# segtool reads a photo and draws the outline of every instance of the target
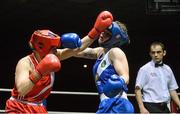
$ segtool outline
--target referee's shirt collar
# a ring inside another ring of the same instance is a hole
[[[151,65],[157,68],[158,67],[162,67],[163,66],[163,62],[162,61],[159,63],[155,63],[155,61],[151,60]]]

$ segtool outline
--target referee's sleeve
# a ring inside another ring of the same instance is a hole
[[[170,80],[168,86],[169,90],[175,90],[179,88],[176,80],[174,74],[170,68],[170,77],[171,75]]]
[[[145,70],[141,68],[140,68],[137,74],[135,86],[136,88],[137,86],[140,87],[141,90],[144,86],[147,80],[147,74],[146,76],[147,72],[145,72]]]

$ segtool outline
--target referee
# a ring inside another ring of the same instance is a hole
[[[170,67],[167,65],[163,63],[163,58],[166,54],[165,45],[160,42],[153,42],[150,46],[150,50],[149,54],[152,60],[147,63],[139,69],[137,76],[135,87],[135,93],[139,108],[141,113],[170,113],[170,111],[167,105],[170,102],[171,98],[180,108],[180,101],[176,91],[178,88],[177,81],[176,83],[175,77]]]

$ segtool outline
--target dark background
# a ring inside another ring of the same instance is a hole
[[[28,43],[30,37],[34,30],[41,29],[48,29],[60,35],[69,32],[74,32],[78,34],[82,37],[86,35],[92,27],[98,14],[104,10],[109,10],[113,15],[115,20],[119,20],[126,23],[131,41],[131,45],[123,49],[127,56],[129,62],[130,72],[130,76],[129,93],[134,93],[134,87],[137,71],[141,66],[150,60],[148,53],[150,43],[153,41],[161,41],[166,45],[167,53],[164,61],[171,67],[179,85],[180,67],[179,60],[180,38],[179,40],[180,32],[180,14],[148,14],[146,10],[146,0],[2,0],[0,10],[0,26],[1,28],[0,33],[1,37],[0,45],[1,53],[0,58],[1,62],[0,69],[1,74],[0,79],[0,88],[12,88],[14,84],[14,77],[15,67],[18,60],[26,55],[31,53]],[[73,91],[92,92],[96,92],[96,88],[94,84],[94,81],[91,70],[94,60],[79,59],[75,58],[71,58],[62,62],[62,68],[60,72],[56,73],[56,78],[53,91]],[[64,111],[78,111],[95,112],[99,102],[98,96],[64,95],[55,95],[51,94],[48,99],[48,110],[55,111],[55,110]],[[0,92],[0,109],[4,109],[6,99],[10,98],[10,92]],[[137,108],[136,102],[134,97],[130,97],[130,99]],[[83,68],[84,63],[88,65],[88,68]],[[97,46],[97,42],[95,42],[92,46],[93,47]]]

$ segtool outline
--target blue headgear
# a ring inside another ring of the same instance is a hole
[[[108,28],[108,32],[109,30],[112,34],[112,37],[110,38],[106,41],[101,44],[102,47],[109,48],[114,47],[118,47],[122,46],[122,45],[130,42],[128,34],[115,22],[111,23],[113,24]]]

